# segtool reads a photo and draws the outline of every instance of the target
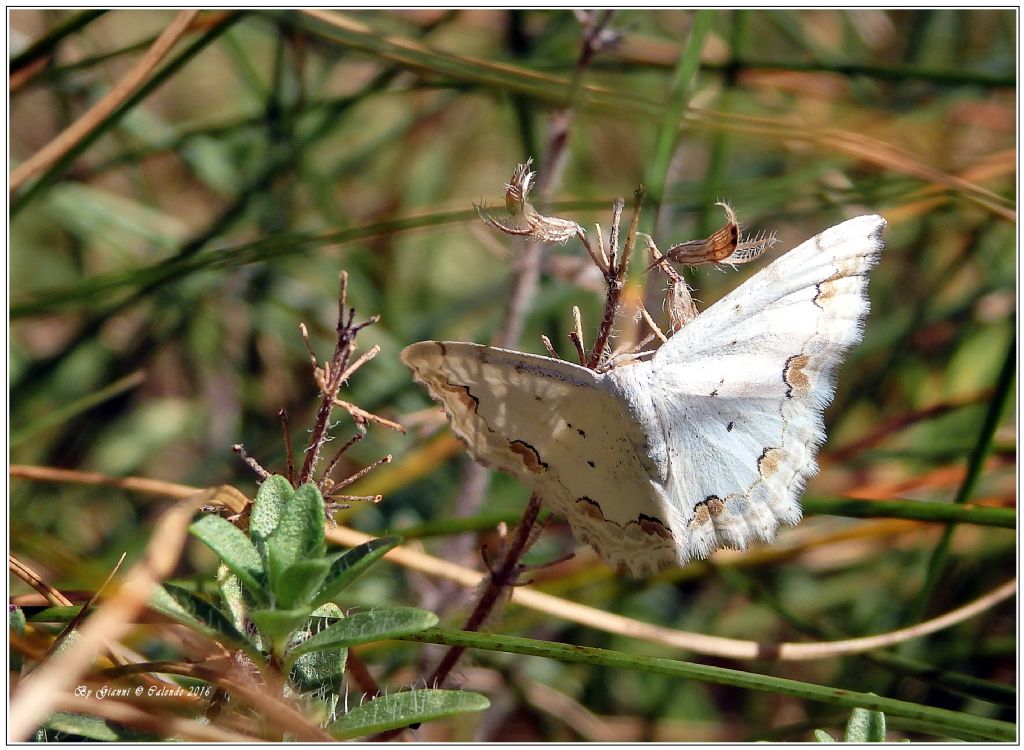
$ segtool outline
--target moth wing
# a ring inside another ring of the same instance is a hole
[[[469,343],[424,341],[408,346],[400,356],[431,396],[444,407],[453,430],[478,462],[517,478],[568,518],[576,536],[593,547],[610,566],[635,575],[645,575],[677,562],[675,544],[664,518],[664,507],[659,488],[652,483],[644,447],[645,435],[624,403],[606,386],[606,376],[564,361]]]
[[[649,408],[659,415],[654,435],[647,436],[664,471],[661,480],[672,505],[668,520],[684,558],[703,557],[720,548],[745,548],[750,542],[773,540],[779,523],[796,524],[801,516],[799,498],[807,478],[817,471],[815,455],[824,438],[823,411],[833,398],[837,367],[848,349],[861,338],[864,319],[868,311],[867,272],[876,264],[882,248],[881,233],[886,223],[880,216],[864,216],[840,223],[785,254],[701,314],[671,338],[644,369],[622,368],[619,385],[637,392],[633,399],[650,398]]]

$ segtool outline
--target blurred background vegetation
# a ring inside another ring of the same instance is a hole
[[[278,409],[287,409],[296,446],[303,446],[317,397],[298,323],[304,322],[321,357],[333,346],[338,271],[349,273],[349,300],[363,317],[382,316],[359,340],[383,350],[349,385],[348,400],[411,427],[406,436],[375,427],[349,455],[348,474],[390,452],[396,460],[352,489],[385,499],[341,514],[338,522],[372,533],[419,528],[426,551],[479,567],[476,537],[456,539],[421,525],[469,516],[486,539],[499,516],[514,521],[528,493],[508,477],[494,476],[481,507],[459,507],[468,460],[397,358],[402,346],[426,338],[489,342],[509,333],[508,299],[523,283],[528,249],[481,226],[472,203],[498,203],[514,164],[534,156],[552,212],[608,228],[610,203],[644,183],[649,196],[640,225],[664,246],[707,235],[723,222],[716,200],[728,200],[751,231],[776,231],[785,249],[850,216],[878,212],[889,220],[882,263],[872,275],[866,337],[841,371],[819,477],[808,487],[808,518],[773,547],[720,556],[640,582],[616,578],[589,551],[536,575],[540,589],[605,610],[678,629],[768,642],[830,639],[886,632],[953,609],[1012,579],[1017,562],[1013,529],[820,513],[835,498],[1015,506],[1016,24],[1015,10],[618,11],[585,55],[584,34],[602,19],[561,10],[493,11],[201,12],[142,85],[53,160],[11,186],[9,390],[11,461],[206,486],[228,482],[252,495],[256,479],[230,450],[238,442],[273,471],[285,466]],[[840,728],[850,711],[782,696],[641,673],[475,651],[455,674],[462,685],[491,695],[490,712],[420,729],[420,740],[808,740],[812,727]],[[10,155],[15,171],[109,92],[177,15],[173,11],[11,10]],[[701,660],[1015,722],[1016,624],[1012,599],[958,625],[883,654],[792,663]],[[15,481],[10,494],[10,547],[61,589],[96,589],[122,552],[137,558],[164,503],[116,490]],[[525,289],[520,349],[542,353],[541,333],[569,357],[570,307],[579,304],[588,337],[597,329],[601,286],[577,243],[545,249],[536,290]],[[384,562],[352,589],[350,607],[401,602],[434,608],[454,628],[465,615],[444,585]],[[511,607],[494,631],[674,659],[691,655]],[[384,643],[363,653],[378,679],[396,689],[422,676],[422,647]],[[698,270],[689,277],[702,304],[712,303],[757,268]],[[575,546],[565,524],[550,525],[529,559],[541,563]],[[209,574],[214,558],[193,543],[179,574]],[[891,719],[890,736],[933,737],[914,726]],[[640,300],[646,277],[635,268],[629,295]],[[336,428],[340,440],[354,431],[347,417]]]

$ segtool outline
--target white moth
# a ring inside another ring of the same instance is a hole
[[[565,361],[469,343],[424,341],[407,347],[400,356],[416,378],[445,409],[454,431],[478,462],[518,478],[568,519],[576,535],[621,573],[642,576],[727,548],[743,549],[755,541],[772,541],[780,524],[796,524],[802,515],[799,500],[806,479],[817,471],[815,453],[825,437],[822,413],[834,396],[835,372],[845,352],[860,339],[867,310],[867,273],[879,259],[884,218],[861,216],[830,228],[777,259],[673,335],[649,360],[599,373]]]

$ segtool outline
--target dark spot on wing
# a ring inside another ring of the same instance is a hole
[[[725,510],[725,501],[721,500],[717,495],[708,495],[705,499],[697,503],[694,508],[694,514],[690,525],[702,525],[719,516]]]
[[[806,354],[802,354],[792,355],[786,360],[782,374],[782,378],[787,387],[785,394],[786,398],[791,398],[794,390],[800,395],[806,394],[810,387],[810,380],[803,368],[807,366],[809,362],[809,358]]]
[[[530,471],[535,473],[549,468],[548,464],[542,460],[540,454],[533,446],[526,442],[521,440],[514,440],[509,443],[510,450],[521,458],[525,467]]]
[[[655,535],[665,539],[671,540],[673,537],[671,532],[661,520],[645,514],[639,514],[637,522],[643,532],[649,535]]]
[[[587,463],[591,468],[596,468],[596,465],[594,461],[590,460],[588,460]]]
[[[603,513],[599,504],[587,496],[581,496],[575,501],[579,511],[596,520],[603,521],[605,520]]]
[[[727,425],[727,432],[731,432],[734,426],[734,422],[730,421]]]
[[[462,403],[463,407],[474,413],[478,413],[479,399],[473,395],[468,386],[455,384],[445,381],[438,384],[441,389],[451,394],[452,398],[457,401]]]

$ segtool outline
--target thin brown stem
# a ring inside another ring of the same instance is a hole
[[[594,345],[586,365],[590,369],[596,369],[602,359],[614,326],[624,284],[625,268],[620,262],[618,246],[621,216],[624,203],[620,198],[615,204],[613,211],[613,222],[610,229],[608,254],[609,258],[608,270],[605,274],[606,296],[602,319]]]
[[[39,172],[51,166],[96,128],[134,92],[141,86],[160,62],[189,30],[198,14],[199,10],[182,10],[164,30],[149,49],[123,77],[98,101],[85,113],[44,147],[13,170],[9,179],[9,189],[12,193]]]
[[[298,485],[305,484],[311,480],[321,449],[327,440],[331,414],[338,391],[349,368],[349,361],[355,348],[355,338],[359,331],[366,326],[376,322],[376,316],[361,324],[353,324],[355,309],[346,309],[347,275],[343,270],[339,275],[337,339],[331,363],[324,365],[321,403],[316,416],[304,462],[298,478]],[[311,360],[315,361],[315,357],[310,350]]]
[[[259,476],[261,480],[266,480],[272,474],[266,469],[254,458],[248,455],[241,444],[236,444],[232,446],[232,450],[241,457],[244,462]]]
[[[541,499],[537,494],[533,494],[517,527],[513,538],[506,548],[499,564],[492,568],[485,588],[478,601],[476,606],[463,627],[467,631],[476,631],[486,622],[505,589],[514,585],[521,571],[519,561],[530,545],[533,527],[538,517],[541,507]],[[458,647],[452,647],[428,679],[427,684],[436,687],[441,686],[465,649]]]
[[[317,487],[323,491],[325,482],[330,479],[333,470],[343,455],[355,444],[365,438],[365,433],[357,433],[344,444],[335,454],[325,469]]]
[[[361,658],[355,651],[350,648],[347,655],[345,666],[345,671],[368,697],[372,698],[381,694],[381,690],[376,681]]]
[[[334,484],[334,489],[340,489],[349,485],[355,482],[375,469],[380,465],[390,463],[393,457],[389,454],[379,459],[348,477]]]

